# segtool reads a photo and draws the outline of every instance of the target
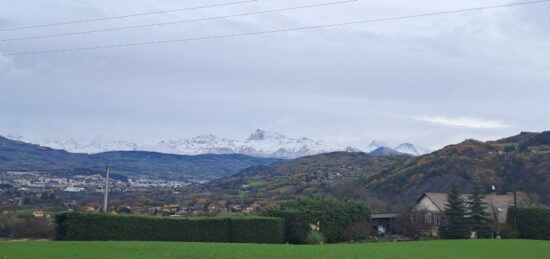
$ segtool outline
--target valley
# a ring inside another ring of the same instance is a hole
[[[113,180],[113,203],[120,208],[129,207],[144,214],[143,207],[176,204],[189,210],[183,213],[205,214],[209,215],[236,212],[256,212],[279,201],[310,195],[330,195],[342,198],[366,200],[374,210],[380,212],[405,211],[415,199],[425,192],[447,192],[451,183],[458,183],[465,193],[476,183],[481,183],[487,189],[494,185],[496,193],[505,194],[514,190],[528,192],[533,203],[550,203],[550,132],[537,133],[524,133],[500,140],[484,142],[468,140],[425,155],[415,156],[393,152],[385,153],[378,149],[368,154],[363,152],[332,152],[291,159],[258,158],[242,155],[204,155],[188,156],[136,151],[123,151],[92,154],[76,154],[1,138],[0,157],[4,185],[26,190],[32,189],[31,194],[17,194],[9,199],[39,195],[47,197],[52,193],[81,205],[98,202],[101,196],[105,162],[110,163]],[[13,169],[46,177],[65,177],[71,179],[61,188],[43,187],[46,183],[9,182],[9,174],[18,173]],[[77,181],[83,175],[98,177],[95,183]],[[26,205],[30,208],[39,204],[31,200]],[[182,183],[178,185],[170,185],[170,181]],[[66,192],[67,188],[78,192]]]

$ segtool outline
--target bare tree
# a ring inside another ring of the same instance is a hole
[[[428,236],[432,236],[433,234],[434,225],[431,220],[433,214],[427,211],[410,211],[399,216],[396,221],[395,226],[397,232],[405,236],[418,240]]]

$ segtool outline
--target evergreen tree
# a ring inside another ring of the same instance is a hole
[[[483,200],[484,196],[482,193],[483,191],[481,185],[477,184],[474,187],[472,195],[469,198],[468,204],[469,210],[469,221],[472,231],[476,232],[479,238],[490,238],[492,234],[491,219],[489,213],[486,211],[488,206]]]
[[[469,238],[470,234],[470,228],[466,217],[467,208],[465,200],[460,194],[457,187],[455,183],[453,183],[449,192],[447,196],[447,202],[443,216],[443,224],[440,229],[441,237],[447,239],[464,239]]]

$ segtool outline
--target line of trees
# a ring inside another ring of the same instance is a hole
[[[493,222],[487,210],[488,206],[484,201],[483,188],[478,184],[475,185],[472,195],[466,200],[460,193],[456,184],[452,184],[451,189],[447,196],[447,202],[443,216],[443,223],[440,229],[440,237],[447,239],[461,239],[470,238],[472,233],[475,233],[476,237],[481,238],[490,238],[493,234]]]

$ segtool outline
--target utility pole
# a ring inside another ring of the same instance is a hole
[[[106,170],[105,180],[104,193],[104,198],[103,211],[104,213],[108,211],[108,202],[109,184],[109,166],[107,162],[106,166],[105,170]]]

